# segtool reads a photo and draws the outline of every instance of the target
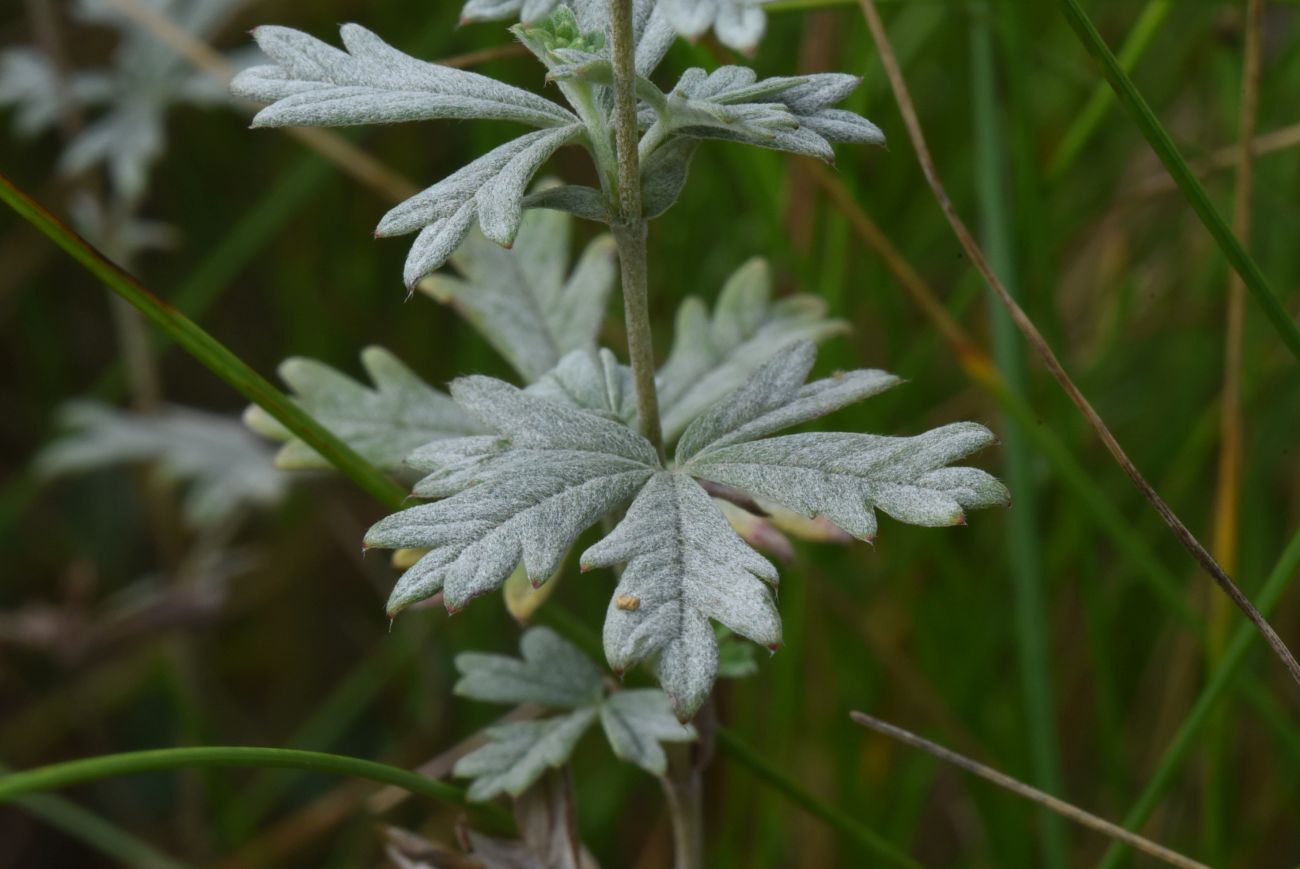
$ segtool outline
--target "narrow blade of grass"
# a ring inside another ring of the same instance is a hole
[[[1187,200],[1243,282],[1255,298],[1287,347],[1300,361],[1300,330],[1271,287],[1259,266],[1246,250],[1217,209],[1167,132],[1102,38],[1078,0],[1060,0],[1062,11],[1084,46],[1100,65],[1104,74],[1120,101],[1129,112]]]
[[[1214,670],[1192,708],[1162,756],[1151,778],[1134,806],[1125,817],[1123,824],[1128,830],[1137,830],[1147,821],[1191,750],[1197,736],[1210,718],[1210,714],[1241,668],[1257,634],[1248,625],[1240,625],[1234,634],[1219,664]],[[1300,568],[1300,530],[1291,539],[1257,597],[1261,613],[1270,614],[1276,608]],[[1100,869],[1115,869],[1124,853],[1123,846],[1116,844],[1109,849],[1100,865]]]
[[[279,390],[191,320],[144,288],[138,281],[104,256],[16,186],[6,177],[0,174],[0,198],[22,217],[45,234],[110,289],[135,307],[205,366],[251,401],[264,409],[360,487],[388,506],[396,508],[406,499],[406,491],[320,425]]]
[[[1063,791],[1059,744],[1056,731],[1047,609],[1044,598],[1045,579],[1039,542],[1039,501],[1024,433],[1019,423],[1004,413],[1003,446],[1006,480],[1017,502],[1008,517],[1007,530],[1011,564],[1019,668],[1034,781],[1049,792]],[[1018,295],[1013,232],[1006,201],[1009,179],[1002,157],[1007,146],[1001,126],[992,40],[986,5],[971,32],[972,93],[977,187],[984,238],[992,267],[1005,278],[1009,291]],[[987,303],[992,326],[995,361],[1010,394],[1024,398],[1028,390],[1022,342],[1007,311],[990,296]],[[1065,828],[1060,818],[1046,809],[1041,810],[1044,865],[1061,868],[1067,865]]]
[[[144,869],[186,869],[187,865],[162,852],[149,843],[94,813],[64,798],[47,794],[33,794],[15,801],[23,810],[122,865]],[[10,772],[7,766],[0,765],[0,773]]]
[[[0,776],[0,802],[11,801],[25,796],[93,781],[142,773],[184,769],[248,767],[306,770],[398,786],[414,794],[468,810],[501,828],[509,829],[513,825],[509,815],[497,806],[469,803],[459,787],[400,768],[350,756],[276,748],[219,746],[149,750],[106,755],[59,763]]]
[[[1073,167],[1096,131],[1113,101],[1115,93],[1104,83],[1098,83],[1085,104],[1063,136],[1048,166],[1047,173],[1050,179],[1058,178]],[[1148,0],[1132,26],[1117,56],[1118,63],[1125,72],[1131,72],[1148,48],[1172,6],[1172,0]]]

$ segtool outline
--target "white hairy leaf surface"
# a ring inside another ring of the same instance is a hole
[[[460,437],[481,432],[482,428],[445,394],[424,382],[388,351],[372,346],[361,353],[362,364],[375,386],[369,387],[320,362],[304,358],[289,358],[279,368],[280,377],[290,386],[295,400],[306,412],[369,461],[389,471],[401,468],[404,458],[416,448],[440,439]],[[245,423],[260,435],[287,442],[276,457],[277,466],[287,469],[326,468],[328,463],[262,409],[252,405],[245,413]]]
[[[678,310],[672,350],[657,376],[665,437],[671,442],[698,416],[747,381],[751,374],[774,354],[799,341],[820,341],[848,329],[842,321],[827,319],[825,302],[812,295],[797,295],[773,301],[770,267],[763,259],[754,259],[737,271],[723,287],[711,317],[702,300],[689,297]]]
[[[396,206],[383,217],[376,231],[378,238],[419,232],[405,263],[404,279],[408,287],[414,287],[421,279],[443,266],[469,235],[476,219],[486,236],[499,244],[507,245],[515,241],[522,223],[526,188],[543,163],[559,148],[581,136],[584,128],[580,125],[569,126],[532,132],[499,146],[431,187]]]
[[[411,121],[441,118],[510,120],[545,128],[567,126],[578,120],[571,112],[540,96],[472,72],[421,61],[395,49],[368,30],[356,24],[345,24],[339,29],[346,50],[340,50],[305,33],[285,27],[261,26],[253,32],[258,45],[276,63],[247,69],[232,81],[232,91],[239,96],[270,104],[254,117],[255,126],[333,126]]]
[[[67,431],[38,454],[35,467],[39,475],[54,476],[78,474],[120,464],[151,463],[162,477],[185,487],[183,506],[185,521],[192,527],[216,526],[245,508],[274,505],[285,492],[286,480],[275,471],[269,451],[234,419],[188,408],[166,407],[150,414],[129,412],[90,402],[73,402],[60,409],[59,422]]]
[[[666,770],[666,756],[660,743],[691,741],[697,737],[693,728],[678,723],[663,692],[656,690],[609,691],[599,668],[585,654],[547,627],[534,627],[525,632],[520,641],[521,659],[498,654],[466,653],[457,656],[454,663],[461,676],[454,693],[471,699],[510,705],[530,704],[563,713],[542,720],[507,724],[486,729],[489,744],[462,759],[453,772],[459,776],[474,779],[469,790],[470,799],[486,800],[502,792],[517,796],[539,779],[547,770],[565,764],[581,736],[599,718],[614,755],[657,775]]]
[[[724,66],[710,73],[697,67],[686,71],[668,97],[668,115],[673,132],[683,135],[740,142],[834,161],[833,141],[883,145],[885,140],[878,127],[855,113],[831,108],[850,94],[860,81],[857,77],[832,73],[758,80],[755,72],[745,66]]]
[[[975,423],[956,423],[913,437],[889,437],[851,433],[811,433],[790,435],[707,450],[692,458],[683,468],[691,474],[742,489],[752,495],[776,502],[807,517],[821,515],[860,539],[873,540],[877,531],[876,508],[903,522],[931,527],[965,524],[965,510],[1007,505],[1009,496],[1004,486],[982,469],[946,466],[997,442],[991,431]]]
[[[485,377],[467,377],[452,383],[452,395],[462,408],[501,438],[501,442],[468,441],[468,466],[460,468],[453,487],[438,481],[443,490],[464,486],[447,499],[398,512],[376,524],[366,535],[367,546],[426,549],[430,551],[401,577],[387,605],[392,614],[441,590],[448,609],[457,610],[471,599],[498,588],[522,561],[530,581],[539,586],[554,573],[568,548],[581,532],[630,500],[659,466],[658,456],[648,441],[622,424],[598,415],[528,394],[508,384]]]
[[[880,370],[860,370],[805,384],[816,359],[816,347],[809,341],[798,341],[780,349],[742,385],[693,421],[682,436],[677,446],[676,457],[680,464],[702,451],[753,440],[822,416],[891,388],[901,382],[896,376]]]
[[[598,354],[582,351],[575,351],[567,355],[553,371],[549,372],[526,390],[530,393],[560,403],[583,409],[623,423],[634,430],[639,428],[639,418],[635,392],[634,376],[630,367],[620,364],[610,350],[601,349]]]
[[[534,211],[526,215],[513,248],[505,249],[472,232],[450,260],[457,273],[439,272],[418,283],[418,289],[455,308],[480,331],[527,383],[540,379],[572,351],[595,352],[596,339],[617,274],[616,253],[612,239],[604,235],[590,242],[571,272],[569,258],[571,218],[555,211]]]
[[[718,670],[718,650],[711,619],[761,645],[776,647],[781,641],[781,626],[768,584],[777,582],[777,571],[738,536],[698,483],[684,474],[665,472],[656,474],[643,488],[616,529],[582,555],[583,568],[626,564],[605,618],[604,641],[607,660],[620,673],[654,655],[654,670],[680,721],[688,721],[707,697]]]
[[[774,502],[807,517],[823,516],[853,536],[869,540],[876,536],[876,508],[901,521],[926,526],[964,524],[965,510],[1005,505],[1010,498],[1004,486],[982,469],[947,466],[995,442],[992,432],[976,423],[956,423],[913,437],[888,437],[851,433],[809,433],[762,439],[765,435],[821,416],[894,385],[897,379],[880,371],[858,371],[803,385],[816,355],[812,344],[802,343],[789,346],[754,373],[749,381],[692,423],[678,444],[678,467],[695,476],[737,488],[754,497]]]

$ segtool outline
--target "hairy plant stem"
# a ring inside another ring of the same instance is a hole
[[[615,98],[615,135],[618,189],[618,212],[611,228],[619,251],[629,354],[634,376],[642,432],[662,454],[663,441],[655,379],[655,367],[648,306],[646,223],[642,211],[639,159],[639,131],[636,115],[636,76],[631,0],[609,0],[612,62]]]

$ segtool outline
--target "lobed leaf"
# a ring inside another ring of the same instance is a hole
[[[483,429],[443,393],[427,385],[393,355],[380,347],[369,347],[361,353],[362,364],[374,385],[372,389],[320,362],[298,357],[284,361],[279,370],[282,379],[290,386],[299,405],[363,457],[389,471],[402,467],[403,459],[416,448],[437,440],[478,433]],[[269,438],[286,441],[275,462],[283,469],[326,468],[328,463],[263,410],[251,405],[245,413],[245,422],[251,429]]]
[[[746,382],[750,375],[772,356],[799,340],[820,341],[848,329],[843,321],[827,319],[825,302],[812,295],[799,295],[773,301],[770,266],[762,259],[753,259],[734,273],[723,287],[711,317],[703,301],[690,297],[678,309],[672,349],[658,376],[665,438],[670,441],[678,437],[697,416]]]
[[[777,583],[776,570],[737,535],[698,483],[683,474],[664,472],[654,475],[636,497],[623,520],[607,537],[583,553],[583,568],[626,564],[607,613],[604,631],[605,652],[612,667],[621,672],[655,655],[654,670],[680,721],[688,721],[707,697],[718,671],[718,647],[710,620],[718,621],[736,633],[772,648],[781,642],[781,626],[767,583]]]
[[[833,161],[832,141],[883,145],[885,139],[878,127],[855,113],[830,108],[848,96],[861,80],[845,74],[826,74],[758,80],[755,72],[747,67],[725,66],[710,73],[697,67],[686,71],[668,97],[666,114],[672,131],[680,135],[736,141]]]
[[[753,440],[822,416],[891,388],[901,382],[896,376],[880,370],[860,370],[841,374],[809,384],[804,384],[816,360],[816,346],[807,341],[798,341],[779,350],[740,387],[694,420],[682,436],[677,446],[676,457],[680,464],[702,451]]]
[[[552,575],[580,532],[632,498],[659,465],[657,454],[649,442],[624,425],[582,410],[548,401],[491,378],[470,376],[452,383],[452,395],[461,407],[502,438],[501,442],[460,441],[465,462],[453,475],[461,489],[446,500],[405,510],[378,522],[366,535],[367,546],[429,549],[428,553],[402,576],[388,601],[390,614],[442,590],[447,608],[457,610],[472,598],[498,588],[522,560],[529,579],[538,586]]]
[[[422,278],[446,264],[469,235],[476,218],[485,236],[504,246],[512,245],[522,224],[526,189],[533,176],[556,150],[584,134],[584,127],[575,125],[532,132],[498,147],[429,188],[395,207],[384,216],[376,230],[376,236],[385,237],[405,234],[419,230],[405,264],[404,279],[408,287],[414,287]]]
[[[678,723],[664,694],[656,689],[607,692],[600,671],[584,654],[549,628],[533,627],[520,640],[522,659],[493,654],[465,653],[456,657],[456,665],[462,676],[455,689],[457,695],[504,704],[535,704],[567,712],[541,720],[487,728],[488,744],[456,764],[455,775],[476,779],[469,790],[470,799],[485,800],[502,792],[518,796],[548,770],[566,762],[578,740],[598,716],[615,755],[656,775],[665,773],[667,760],[660,743],[691,741],[697,737],[693,728]]]
[[[383,42],[379,37],[357,24],[344,24],[340,31],[346,52],[299,31],[279,26],[261,26],[253,32],[258,45],[276,63],[244,70],[230,84],[235,95],[270,104],[254,117],[254,126],[331,126],[399,122],[440,118],[510,120],[545,128],[568,126],[578,121],[575,115],[547,99],[478,74],[417,60]]]
[[[474,779],[467,790],[468,799],[475,801],[486,801],[503,793],[518,797],[550,769],[562,766],[569,758],[578,742],[596,718],[598,711],[594,705],[567,714],[541,720],[514,722],[487,728],[488,744],[461,758],[452,770],[456,776]]]
[[[233,419],[186,408],[168,407],[151,414],[133,413],[90,402],[72,402],[59,409],[59,424],[69,430],[42,450],[36,460],[36,471],[43,476],[59,476],[83,473],[105,467],[131,463],[153,463],[160,475],[186,487],[183,504],[185,521],[193,527],[207,527],[220,524],[247,507],[274,505],[285,493],[285,480],[275,472],[268,451]]]
[[[534,382],[553,369],[571,351],[593,352],[616,276],[615,248],[611,238],[603,235],[590,243],[570,273],[568,257],[571,219],[557,212],[532,212],[525,217],[513,249],[504,249],[473,232],[450,259],[458,274],[438,273],[420,282],[418,288],[442,302],[451,304],[467,318],[527,382]]]
[[[666,696],[662,691],[650,689],[617,691],[600,706],[600,719],[607,738],[614,753],[620,759],[634,764],[655,775],[663,775],[667,769],[667,757],[660,743],[667,742],[690,742],[697,738],[694,728],[678,721]]]
[[[462,653],[455,657],[455,666],[461,677],[454,687],[454,694],[474,700],[507,704],[533,704],[554,709],[575,709],[599,702],[604,694],[601,672],[584,654],[549,628],[535,627],[524,633],[520,642],[521,658],[485,653]]]

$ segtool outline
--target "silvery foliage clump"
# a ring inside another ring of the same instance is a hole
[[[512,705],[532,704],[550,713],[533,719],[498,724],[485,730],[488,743],[461,758],[454,767],[454,775],[472,780],[467,795],[474,800],[487,800],[503,793],[518,798],[549,770],[565,765],[581,737],[598,722],[614,755],[655,775],[665,774],[668,760],[661,743],[688,742],[697,738],[693,727],[679,723],[662,691],[650,689],[613,690],[596,664],[549,628],[535,626],[524,633],[520,642],[521,658],[485,653],[461,653],[454,661],[460,677],[453,690],[456,695],[479,701]]]
[[[63,79],[54,60],[34,47],[19,47],[0,53],[0,106],[13,106],[15,127],[20,134],[35,136],[57,125],[66,110],[88,116],[88,122],[68,144],[59,157],[59,171],[74,176],[101,166],[107,171],[114,196],[126,203],[135,203],[147,190],[149,169],[165,149],[165,114],[179,104],[206,106],[230,102],[225,89],[209,74],[193,69],[191,64],[106,0],[77,0],[73,7],[74,16],[84,22],[117,30],[120,37],[109,64],[102,68],[72,70]],[[225,19],[238,0],[145,0],[150,9],[166,16],[187,32],[201,39],[210,35]]]
[[[756,48],[766,29],[766,17],[762,7],[774,0],[661,0],[654,13],[681,35],[694,40],[712,28],[722,43],[739,51],[750,53]],[[463,23],[515,19],[527,24],[536,23],[553,14],[564,0],[467,0],[460,16]],[[582,0],[568,4],[581,9]],[[587,0],[587,5],[599,4],[599,0]]]
[[[709,695],[720,660],[712,622],[774,651],[781,643],[781,624],[773,601],[778,571],[732,528],[701,484],[720,483],[809,517],[822,515],[858,539],[873,540],[877,530],[876,509],[911,525],[940,526],[965,523],[965,511],[1007,503],[1006,488],[981,469],[949,466],[994,442],[991,432],[974,422],[951,425],[911,438],[823,432],[772,436],[896,386],[897,378],[877,370],[856,371],[806,383],[816,357],[812,343],[798,340],[776,353],[734,391],[692,421],[678,441],[672,460],[663,460],[611,401],[629,375],[624,367],[577,352],[561,362],[556,377],[579,387],[542,394],[477,375],[452,382],[451,397],[490,433],[431,442],[407,456],[407,465],[427,475],[412,489],[416,496],[438,500],[394,514],[376,524],[366,535],[367,546],[429,550],[400,579],[388,602],[390,614],[439,593],[450,611],[499,588],[520,562],[534,584],[549,579],[579,535],[605,518],[624,514],[612,531],[580,556],[582,568],[623,567],[608,607],[603,638],[607,660],[618,673],[648,660],[680,719],[688,720]]]
[[[409,287],[444,265],[477,224],[486,238],[506,247],[515,242],[526,208],[544,206],[607,222],[615,210],[618,168],[614,152],[607,4],[602,0],[576,0],[572,5],[558,4],[545,22],[515,25],[511,31],[540,60],[570,107],[478,74],[418,60],[398,51],[358,24],[345,24],[340,31],[345,51],[285,26],[263,26],[253,32],[258,44],[275,63],[244,70],[231,84],[235,94],[270,104],[254,117],[254,126],[338,126],[440,119],[490,119],[511,121],[538,128],[500,146],[386,213],[377,227],[379,237],[417,233],[403,274]],[[642,102],[642,183],[647,217],[664,213],[681,193],[697,143],[707,139],[727,140],[833,160],[832,142],[884,143],[878,127],[854,113],[833,108],[859,84],[857,76],[824,74],[758,80],[752,69],[729,65],[711,73],[691,68],[666,92],[649,79],[676,36],[664,10],[671,5],[640,0],[634,4],[638,94]],[[583,146],[593,158],[602,189],[567,184],[528,195],[531,179],[555,152],[567,145]]]
[[[251,509],[271,507],[281,500],[287,488],[285,479],[276,473],[269,450],[234,419],[189,408],[165,407],[148,414],[123,411],[97,403],[84,401],[67,403],[59,411],[58,424],[66,432],[41,451],[35,462],[36,473],[47,478],[86,473],[111,466],[149,464],[161,478],[184,487],[183,512],[187,524],[195,528],[216,527]]]
[[[474,431],[451,436],[444,430],[404,456],[403,467],[418,476],[412,495],[428,501],[378,521],[366,534],[366,546],[415,553],[388,599],[389,614],[438,596],[451,613],[501,587],[520,570],[535,587],[550,582],[584,533],[600,524],[604,536],[578,554],[583,570],[610,567],[618,574],[602,630],[605,657],[618,674],[647,663],[679,721],[689,721],[708,696],[722,664],[717,627],[775,651],[783,640],[775,600],[778,570],[755,549],[780,526],[811,537],[875,539],[878,512],[923,527],[963,524],[966,511],[1007,503],[1007,490],[987,472],[953,465],[994,442],[993,434],[977,423],[959,423],[907,438],[833,432],[783,433],[896,386],[898,379],[880,370],[852,371],[810,381],[818,342],[843,330],[819,301],[802,296],[772,301],[769,271],[760,260],[745,266],[728,282],[712,311],[699,299],[682,304],[672,351],[657,376],[668,450],[662,454],[640,431],[633,372],[596,341],[613,269],[587,281],[567,264],[567,214],[608,222],[616,211],[617,164],[612,141],[612,71],[604,0],[545,3],[472,3],[480,15],[523,16],[511,32],[541,60],[570,107],[478,75],[414,60],[355,24],[342,27],[343,51],[287,27],[263,27],[254,36],[275,64],[248,70],[233,83],[237,94],[270,103],[254,120],[259,126],[336,125],[446,118],[508,119],[538,128],[493,150],[387,214],[377,234],[419,233],[405,267],[406,282],[457,308],[508,358],[523,386],[484,376],[460,377],[446,394],[422,391],[421,407],[445,426],[456,419]],[[703,139],[733,141],[831,160],[831,142],[882,143],[879,129],[855,114],[833,108],[859,83],[853,76],[826,74],[763,80],[744,67],[688,71],[666,92],[649,79],[676,35],[668,14],[683,4],[642,0],[633,7],[644,216],[661,215],[681,193],[694,150]],[[495,794],[552,763],[596,715],[590,705],[558,704],[569,713],[497,738],[468,770]],[[531,183],[543,164],[564,144],[581,144],[593,157],[601,187]],[[314,383],[287,371],[304,407],[328,405],[319,368]],[[373,370],[374,390],[336,379],[332,388],[382,406],[383,378]],[[360,448],[371,442],[339,422],[335,430]],[[401,424],[386,410],[363,415]],[[433,274],[450,261],[458,275]],[[704,2],[707,11],[735,5]]]

